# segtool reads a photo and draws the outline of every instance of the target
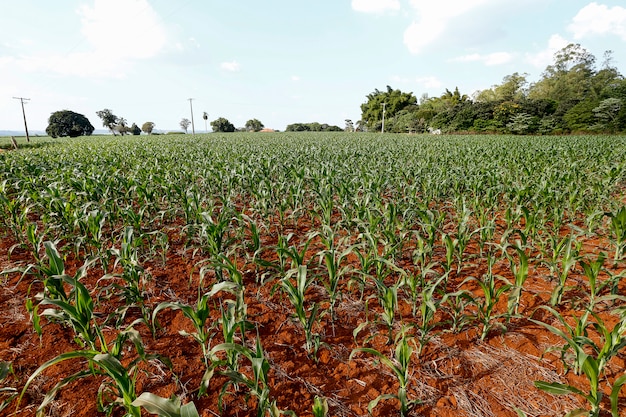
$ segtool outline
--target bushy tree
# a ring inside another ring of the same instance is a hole
[[[155,123],[151,122],[146,122],[142,125],[141,130],[149,135],[151,134],[155,126]]]
[[[210,123],[214,132],[234,132],[235,130],[235,126],[226,119],[227,118],[220,117]]]
[[[246,122],[245,126],[245,130],[248,131],[252,131],[257,132],[263,129],[264,127],[263,123],[261,122],[257,119],[251,119]]]
[[[321,124],[317,122],[310,123],[297,123],[291,124],[286,127],[285,131],[292,131],[290,132],[299,131],[311,131],[320,132],[324,131],[328,132],[333,131],[342,131],[344,130],[335,125]]]
[[[48,126],[46,129],[46,133],[53,138],[69,136],[69,137],[88,136],[92,134],[94,130],[94,127],[84,115],[67,110],[63,110],[52,113],[48,120]]]
[[[373,92],[367,95],[367,101],[361,105],[362,114],[361,119],[366,123],[368,130],[373,131],[379,130],[382,123],[384,109],[386,119],[391,119],[400,111],[411,105],[417,105],[417,98],[411,93],[404,93],[397,89],[393,89],[388,85],[386,91],[381,91],[377,89]]]
[[[130,133],[133,135],[139,135],[141,134],[141,130],[134,122],[130,128]]]
[[[103,126],[110,130],[114,136],[115,134],[119,118],[113,113],[111,109],[105,109],[96,112],[97,116],[102,120]]]
[[[121,117],[117,119],[116,127],[115,125],[114,129],[119,132],[122,136],[128,133],[131,133],[129,128],[127,124],[127,120],[125,118]]]

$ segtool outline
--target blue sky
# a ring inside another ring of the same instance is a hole
[[[600,67],[605,50],[613,50],[613,64],[626,75],[626,2],[620,0],[581,1],[577,0],[267,0],[65,0],[4,0],[0,16],[0,130],[24,130],[20,103],[12,97],[31,98],[25,108],[30,130],[44,130],[51,112],[67,109],[86,115],[98,130],[103,127],[95,112],[107,108],[132,123],[154,122],[158,130],[177,130],[181,118],[191,118],[189,98],[193,98],[195,132],[204,132],[203,111],[208,113],[210,121],[223,116],[239,127],[254,117],[267,127],[284,130],[288,123],[319,121],[344,127],[344,119],[358,120],[367,94],[388,85],[416,95],[438,96],[457,87],[467,95],[500,83],[504,77],[515,72],[527,73],[529,82],[536,81],[558,50],[570,43],[579,43],[596,57]]]

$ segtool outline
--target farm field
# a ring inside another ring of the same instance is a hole
[[[457,136],[302,133],[234,134],[80,138],[51,141],[26,149],[0,152],[0,368],[0,415],[32,416],[40,407],[43,415],[58,416],[191,415],[210,416],[501,416],[626,415],[626,147],[625,136]]]

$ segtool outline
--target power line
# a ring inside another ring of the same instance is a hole
[[[25,113],[24,105],[24,101],[28,101],[30,100],[29,98],[17,97],[13,97],[13,99],[15,99],[20,100],[23,114],[24,123],[27,142],[30,142],[29,134],[27,124]]]

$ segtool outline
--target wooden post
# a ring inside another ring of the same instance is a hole
[[[11,136],[11,141],[14,148],[16,151],[18,148],[18,146],[17,141],[16,141],[14,136]]]

